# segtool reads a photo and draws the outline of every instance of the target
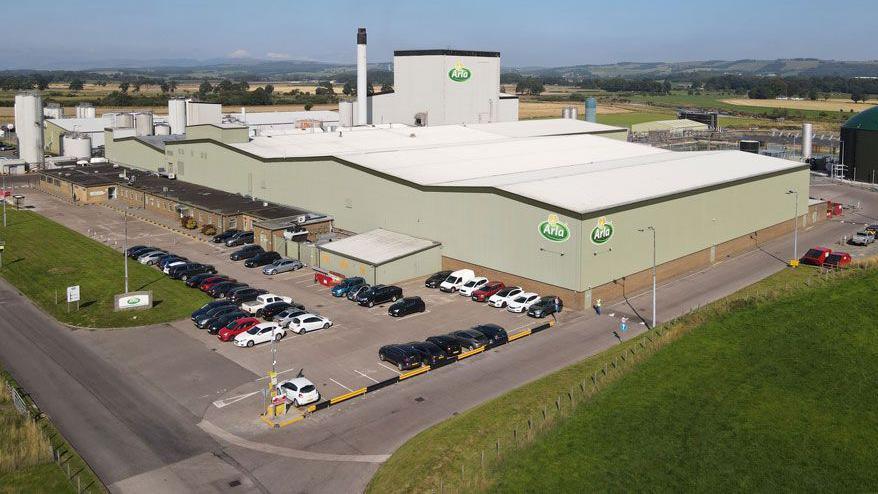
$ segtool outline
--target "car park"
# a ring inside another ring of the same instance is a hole
[[[508,335],[504,328],[496,324],[489,323],[487,324],[480,324],[472,327],[471,330],[478,331],[488,338],[488,344],[494,346],[504,344],[508,342]]]
[[[301,261],[294,259],[279,259],[268,265],[263,268],[262,273],[268,275],[277,275],[286,272],[295,271],[304,267],[304,265]]]
[[[371,285],[367,284],[363,284],[348,291],[346,295],[347,300],[356,301],[358,296],[371,288]]]
[[[237,229],[228,229],[224,231],[215,235],[212,239],[212,243],[223,243],[237,234],[241,231]]]
[[[278,396],[282,396],[290,403],[294,406],[298,407],[310,404],[319,401],[320,395],[315,385],[309,380],[303,377],[297,377],[279,383],[276,388],[276,392]]]
[[[239,261],[251,258],[265,251],[261,246],[257,245],[248,245],[233,252],[228,256],[231,261]]]
[[[509,312],[518,313],[526,312],[530,307],[532,305],[537,302],[540,298],[538,294],[529,292],[525,292],[520,294],[507,304],[507,309]]]
[[[440,271],[432,275],[425,280],[425,287],[430,288],[438,288],[441,283],[447,279],[452,272],[451,270],[446,270],[444,271]]]
[[[205,264],[197,263],[184,269],[180,269],[174,272],[170,273],[172,278],[179,279],[186,282],[193,276],[212,275],[217,272],[214,266]]]
[[[222,283],[236,283],[237,279],[233,279],[226,276],[215,276],[207,279],[201,283],[198,287],[201,291],[208,292],[209,290]]]
[[[235,336],[234,341],[235,345],[241,347],[251,347],[257,344],[275,341],[280,341],[285,335],[285,330],[273,322],[265,322],[255,325],[246,331]]]
[[[845,268],[849,266],[852,260],[850,255],[848,253],[840,252],[834,252],[828,255],[824,263],[824,267],[835,268]]]
[[[459,295],[467,297],[471,297],[474,292],[488,283],[488,279],[484,277],[475,277],[462,285],[459,289]]]
[[[848,243],[852,245],[856,245],[865,246],[870,244],[875,241],[875,235],[867,230],[863,230],[858,232],[857,232],[849,239]]]
[[[463,269],[452,272],[439,286],[439,289],[444,292],[452,293],[460,289],[468,281],[475,277],[475,275],[473,271],[469,269]]]
[[[138,246],[133,246],[127,249],[126,254],[129,258],[135,258],[135,259],[144,253],[151,250],[155,250],[155,248],[150,246],[136,245]]]
[[[449,334],[459,338],[465,342],[462,346],[469,351],[478,348],[483,347],[489,344],[490,340],[486,335],[473,329],[463,330],[455,331]]]
[[[279,302],[292,303],[292,297],[278,295],[271,293],[265,293],[257,296],[252,301],[246,302],[241,305],[241,309],[251,314],[260,316],[263,308],[272,303]]]
[[[449,356],[457,355],[461,353],[464,341],[460,338],[456,336],[444,335],[439,335],[437,336],[433,336],[426,338],[426,341],[434,344],[438,346]]]
[[[823,265],[828,255],[832,253],[832,249],[821,247],[815,247],[808,250],[804,256],[800,259],[801,263],[810,265],[819,266]]]
[[[160,250],[156,251],[149,251],[139,256],[137,259],[141,264],[150,265],[154,265],[158,260],[162,256],[167,254],[167,252]]]
[[[201,307],[195,310],[191,315],[191,320],[194,321],[208,311],[215,308],[222,306],[230,306],[234,305],[225,300],[219,300],[215,301],[212,301],[205,304]]]
[[[394,365],[401,371],[416,368],[422,365],[422,353],[409,344],[393,344],[382,346],[378,352],[378,357],[380,361],[390,363]]]
[[[485,302],[492,296],[497,293],[505,287],[504,283],[497,281],[490,281],[471,293],[471,300],[478,302]]]
[[[316,314],[306,313],[292,318],[288,325],[289,329],[298,334],[303,334],[307,332],[328,328],[332,325],[332,321],[327,318]]]
[[[225,245],[229,247],[242,245],[247,244],[251,244],[254,240],[254,233],[251,231],[247,231],[243,232],[239,232],[234,234],[225,241]]]
[[[275,302],[265,306],[262,310],[261,315],[262,318],[268,321],[274,320],[275,316],[288,309],[292,308],[303,309],[304,307],[300,304],[296,304],[284,302]]]
[[[346,295],[349,291],[355,288],[365,284],[365,280],[361,277],[350,277],[344,279],[329,290],[331,294],[336,297],[342,297]]]
[[[527,315],[536,318],[543,318],[556,313],[560,313],[563,308],[563,303],[559,296],[548,295],[542,297],[535,303],[530,306],[527,311]]]
[[[230,282],[222,282],[218,283],[212,287],[208,291],[207,289],[207,294],[215,298],[225,298],[228,293],[233,290],[250,286],[246,283],[236,282]]]
[[[232,294],[228,296],[229,300],[239,305],[255,300],[259,295],[265,294],[267,290],[248,287],[236,290]]]
[[[295,318],[302,315],[309,314],[304,308],[299,308],[298,306],[294,306],[281,311],[272,319],[280,325],[285,328],[289,326],[290,322]]]
[[[206,280],[216,275],[207,273],[206,273],[189,276],[185,283],[188,287],[193,288],[198,286]]]
[[[226,342],[233,340],[238,335],[250,329],[260,323],[259,319],[252,317],[244,317],[231,322],[224,328],[220,329],[217,335],[218,340]]]
[[[365,292],[360,294],[357,299],[358,305],[372,307],[391,301],[394,302],[403,296],[402,290],[400,287],[393,285],[375,285]]]
[[[214,308],[208,311],[199,317],[194,321],[196,326],[200,329],[204,329],[206,327],[216,318],[225,314],[240,310],[235,305],[225,305]]]
[[[252,268],[264,266],[268,265],[281,258],[280,254],[276,252],[272,251],[266,251],[258,254],[244,261],[244,266],[248,268]]]
[[[413,296],[415,297],[406,297],[399,300],[393,304],[388,308],[388,314],[393,317],[402,317],[410,314],[424,312],[426,308],[425,304],[421,297]]]
[[[242,318],[249,317],[248,314],[236,309],[235,311],[224,314],[218,317],[213,318],[204,328],[208,334],[215,335],[223,328],[227,327],[232,322]]]
[[[523,293],[523,288],[516,286],[509,287],[505,287],[493,295],[488,298],[488,304],[494,307],[500,308],[504,308],[513,300]]]

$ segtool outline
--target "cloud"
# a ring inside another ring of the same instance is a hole
[[[272,60],[288,60],[292,57],[288,54],[284,53],[269,52],[265,55],[267,59]]]
[[[233,51],[227,55],[230,58],[247,58],[251,57],[250,53],[247,50],[243,49],[238,49]]]

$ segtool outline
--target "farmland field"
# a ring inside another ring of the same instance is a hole
[[[519,114],[520,119],[545,118],[560,118],[562,109],[568,106],[576,106],[580,118],[584,118],[584,106],[582,102],[561,102],[539,101],[524,99],[520,99]],[[631,111],[617,106],[601,104],[599,103],[597,107],[597,115],[623,113]]]
[[[863,103],[855,103],[849,99],[838,99],[818,100],[814,101],[808,100],[790,100],[758,99],[754,100],[746,98],[737,98],[735,99],[724,99],[720,101],[733,105],[796,109],[835,112],[841,111],[848,112],[852,111],[857,112],[866,110],[878,104],[878,100],[873,99]]]

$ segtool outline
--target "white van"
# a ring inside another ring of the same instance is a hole
[[[440,285],[439,289],[444,292],[452,293],[458,290],[466,283],[475,277],[473,270],[467,269],[463,269],[452,272]]]

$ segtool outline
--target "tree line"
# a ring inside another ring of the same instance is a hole
[[[864,78],[846,78],[835,76],[811,77],[764,77],[729,75],[724,75],[706,78],[702,83],[705,90],[732,92],[738,94],[746,94],[752,99],[773,99],[779,97],[799,97],[814,100],[822,98],[827,98],[829,93],[849,93],[853,101],[865,101],[870,94],[878,94],[878,79]]]

